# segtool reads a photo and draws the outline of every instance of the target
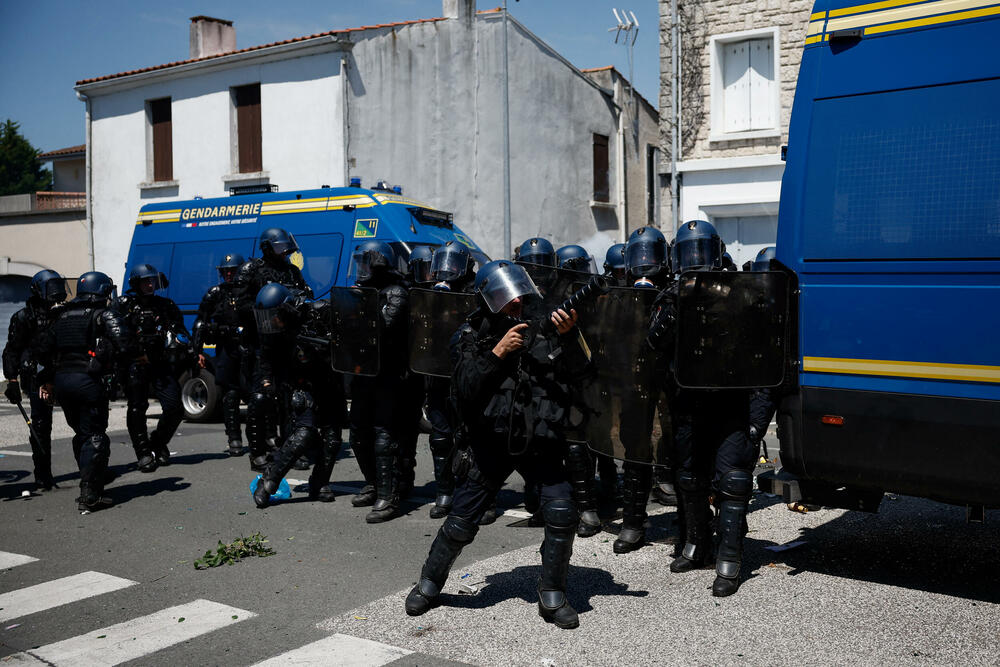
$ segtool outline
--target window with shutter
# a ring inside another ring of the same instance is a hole
[[[148,111],[151,130],[151,141],[153,173],[153,181],[160,182],[173,180],[172,163],[172,124],[171,101],[170,97],[148,101]]]
[[[605,135],[593,134],[593,141],[594,192],[593,197],[594,201],[601,202],[610,202],[609,172],[609,153],[608,146],[609,138]]]
[[[776,27],[713,37],[711,41],[712,56],[712,126],[713,140],[726,139],[724,135],[741,133],[778,130],[779,120],[777,116],[779,86],[775,62],[778,34]]]
[[[260,83],[237,87],[233,89],[233,98],[236,111],[237,142],[237,157],[239,173],[262,172],[261,127]]]

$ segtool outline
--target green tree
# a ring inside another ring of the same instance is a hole
[[[8,118],[0,127],[0,196],[30,193],[52,189],[52,174],[50,170],[43,169],[37,158],[40,153],[28,140],[19,133],[19,124]]]

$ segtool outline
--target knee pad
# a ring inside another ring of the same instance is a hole
[[[442,524],[441,530],[450,541],[463,546],[472,542],[479,529],[478,524],[463,518],[452,515],[449,515]]]
[[[294,415],[299,415],[312,408],[314,404],[313,399],[308,392],[300,390],[296,390],[291,393],[290,406],[291,410]]]
[[[240,398],[238,389],[227,389],[223,394],[222,399],[222,403],[225,408],[228,409],[238,408]]]
[[[375,438],[374,449],[376,456],[394,456],[398,454],[399,446],[388,430],[376,427],[375,432]]]
[[[678,479],[677,483],[681,490],[690,493],[705,491],[708,489],[704,479],[688,471],[682,471],[678,473]]]
[[[105,433],[100,435],[94,435],[90,437],[90,442],[95,454],[107,457],[110,455],[110,439]]]
[[[559,498],[548,501],[542,508],[543,516],[546,524],[556,528],[575,528],[578,522],[578,515],[576,506],[570,499]]]
[[[731,470],[722,475],[719,484],[719,490],[724,495],[726,500],[745,500],[751,495],[752,489],[752,477],[750,473],[744,470]]]
[[[453,440],[450,438],[432,438],[430,441],[430,448],[433,456],[440,457],[447,456],[451,451],[453,444]]]

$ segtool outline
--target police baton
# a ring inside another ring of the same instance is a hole
[[[28,414],[24,408],[22,403],[20,402],[16,404],[29,430],[30,436],[34,439],[35,443],[39,443],[40,441],[35,431],[34,427]]]

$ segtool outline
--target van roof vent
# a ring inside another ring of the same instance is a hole
[[[278,192],[280,188],[275,184],[256,184],[252,185],[236,186],[229,188],[230,196],[236,196]]]

